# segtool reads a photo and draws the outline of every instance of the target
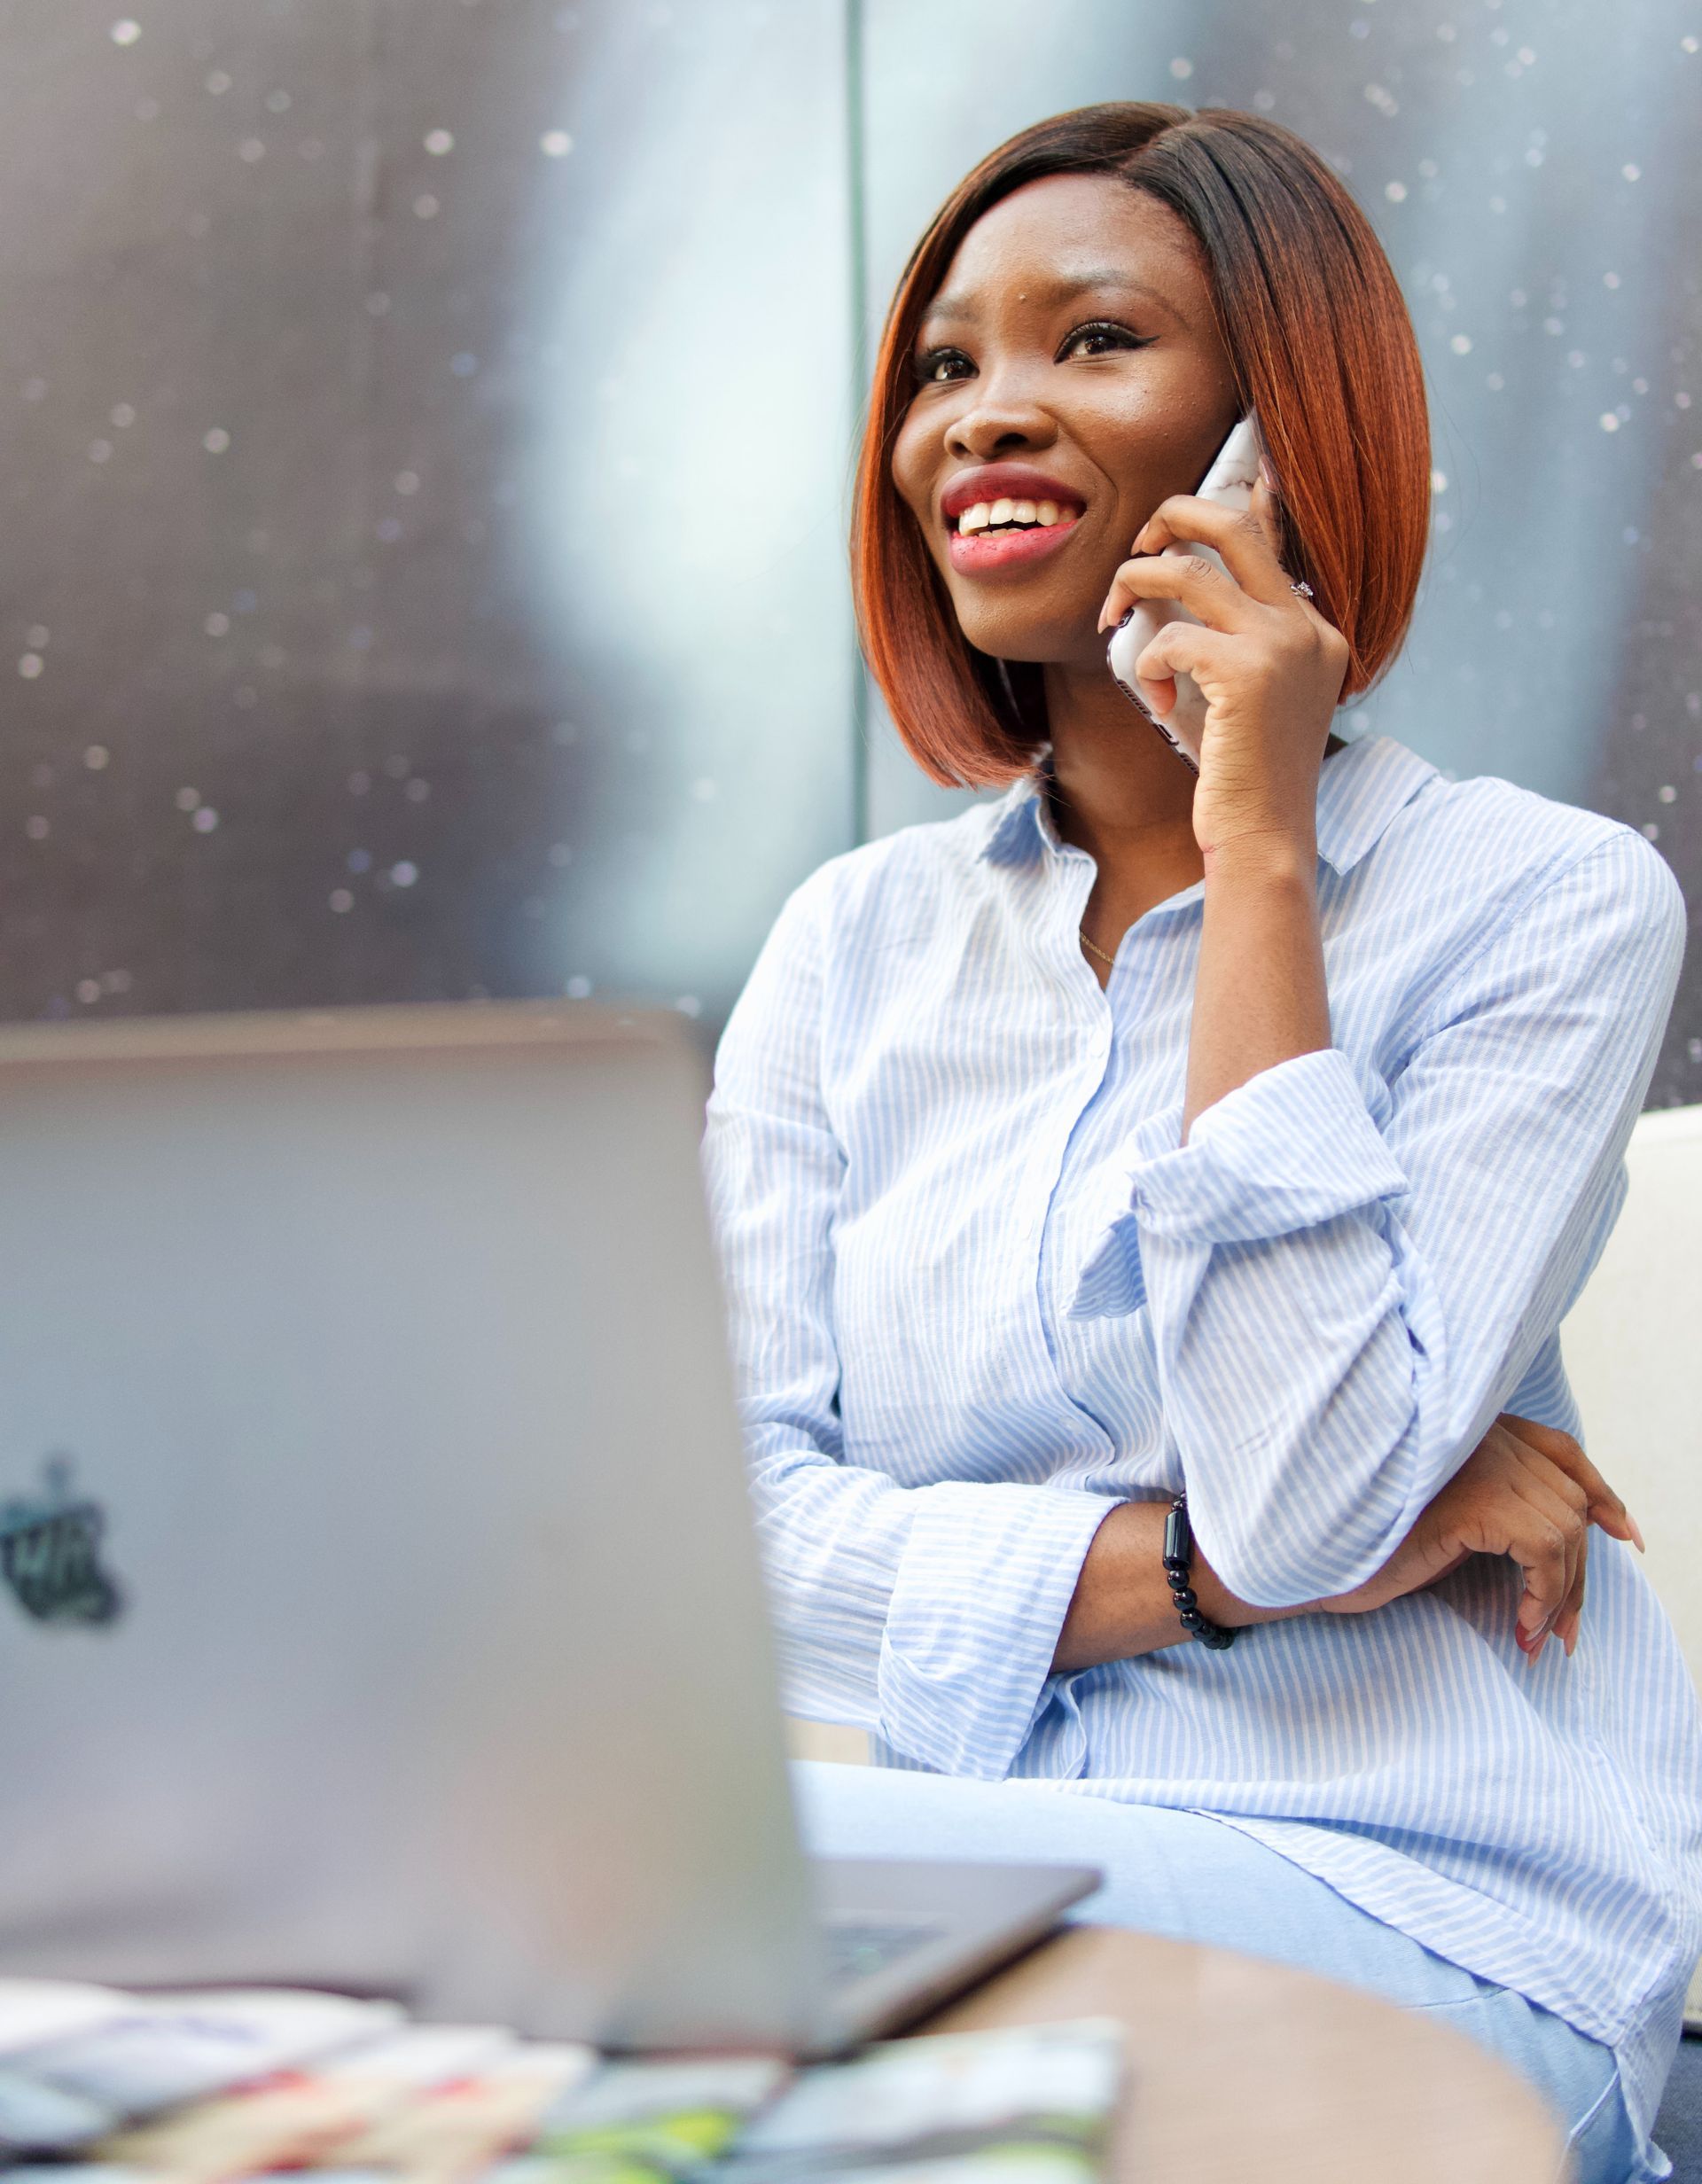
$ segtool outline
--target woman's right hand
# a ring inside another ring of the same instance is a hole
[[[1526,1573],[1515,1634],[1531,1661],[1539,1658],[1550,1635],[1560,1637],[1569,1658],[1575,1647],[1584,1591],[1588,1527],[1591,1523],[1643,1549],[1642,1535],[1621,1502],[1569,1434],[1503,1412],[1456,1473],[1427,1506],[1401,1545],[1379,1571],[1354,1591],[1312,1603],[1315,1610],[1344,1614],[1362,1613],[1435,1583],[1476,1553],[1510,1556]]]

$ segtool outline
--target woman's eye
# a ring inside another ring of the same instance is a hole
[[[1101,355],[1120,349],[1136,349],[1148,346],[1153,337],[1140,337],[1126,327],[1113,322],[1092,322],[1076,329],[1067,336],[1058,354],[1058,362],[1073,355]]]
[[[926,352],[915,359],[912,369],[917,385],[941,383],[966,376],[972,368],[970,360],[960,351],[945,347]]]

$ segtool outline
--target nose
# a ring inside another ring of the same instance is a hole
[[[1048,446],[1057,438],[1056,422],[1035,397],[1027,373],[986,370],[971,383],[970,400],[948,425],[946,437],[949,453],[961,459],[982,462]]]

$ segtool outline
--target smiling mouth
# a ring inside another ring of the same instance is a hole
[[[948,556],[952,570],[966,577],[993,579],[1009,573],[1014,578],[1032,565],[1060,550],[1078,525],[1081,511],[1056,502],[1002,501],[977,504],[963,511],[956,527],[948,525]],[[977,521],[984,512],[988,521]]]
[[[995,536],[1038,528],[1048,529],[1074,523],[1081,511],[1057,501],[1004,497],[976,503],[962,511],[955,519],[948,519],[948,528],[953,537]]]

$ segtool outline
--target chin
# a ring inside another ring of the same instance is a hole
[[[1019,610],[1015,602],[997,603],[983,599],[953,601],[958,626],[970,645],[995,658],[1043,665],[1081,654],[1082,644],[1082,627],[1080,611],[1066,614]]]
[[[1103,660],[1105,640],[1097,636],[1089,621],[1085,636],[1079,619],[1066,624],[1040,623],[1027,618],[975,614],[959,616],[959,626],[968,643],[985,654],[1015,663],[1081,667],[1085,662]]]
[[[1027,664],[1081,666],[1084,662],[1103,660],[1106,640],[1097,633],[1095,625],[1110,579],[1088,601],[1077,597],[1043,597],[1038,585],[1027,596],[1027,588],[1012,585],[960,585],[941,571],[958,626],[970,645],[992,657]]]

